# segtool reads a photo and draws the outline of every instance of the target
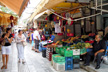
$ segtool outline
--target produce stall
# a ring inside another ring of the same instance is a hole
[[[50,62],[51,60],[51,63],[54,69],[58,71],[62,71],[75,69],[79,69],[80,67],[80,56],[84,55],[88,52],[93,50],[88,47],[90,46],[94,43],[94,39],[95,35],[94,33],[90,33],[89,35],[84,35],[77,37],[79,36],[74,37],[70,37],[67,39],[63,39],[60,41],[55,42],[57,43],[52,43],[44,45],[42,49],[42,55],[45,59],[45,56]]]

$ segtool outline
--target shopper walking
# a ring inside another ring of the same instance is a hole
[[[19,61],[18,62],[20,63],[22,59],[22,63],[24,64],[25,63],[24,58],[24,47],[23,42],[27,41],[26,40],[26,37],[21,33],[23,33],[21,29],[20,31],[19,29],[18,34],[16,38],[16,43],[18,51],[18,55]]]
[[[40,35],[38,30],[40,29],[36,28],[34,32],[34,36],[33,34],[35,45],[35,52],[39,53],[39,45],[40,39]]]
[[[33,33],[35,32],[31,31],[30,39],[32,40],[32,50],[34,50],[34,42]]]
[[[6,30],[6,34],[4,34],[2,35],[2,39],[5,40],[3,41],[4,43],[2,47],[2,61],[3,61],[3,66],[1,67],[2,70],[4,68],[7,69],[8,61],[9,60],[9,54],[10,54],[11,44],[13,38],[11,34],[11,28],[7,28],[7,30]],[[5,62],[5,60],[7,61]],[[5,42],[4,41],[5,41]]]

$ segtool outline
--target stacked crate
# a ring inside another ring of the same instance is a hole
[[[66,62],[65,63],[65,70],[72,70],[73,68],[73,58],[71,57],[65,57]]]
[[[76,69],[80,68],[80,49],[73,49],[73,68]]]
[[[62,56],[58,54],[53,54],[52,57],[53,64],[53,68],[58,71],[65,71],[65,57]]]
[[[53,48],[47,48],[46,51],[46,58],[50,61],[51,61],[53,52]]]

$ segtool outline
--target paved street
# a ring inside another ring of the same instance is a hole
[[[35,53],[35,52],[31,50],[31,46],[29,43],[25,48],[25,56],[26,64],[24,65],[20,63],[18,63],[17,53],[17,49],[15,43],[13,43],[12,46],[12,48],[9,60],[8,69],[4,70],[6,69],[2,70],[0,69],[0,72],[58,72],[56,71],[55,71],[51,65],[51,63],[45,58],[43,58],[41,53]],[[65,71],[68,72],[87,72],[82,69],[75,69],[70,71]],[[0,67],[2,66],[2,62],[0,60]]]

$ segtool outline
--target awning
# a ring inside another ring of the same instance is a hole
[[[45,3],[45,2],[41,2],[40,5],[37,7],[37,9],[34,11],[34,13],[31,15],[29,22],[32,21],[35,16],[44,11],[46,11],[48,8],[49,10],[51,9],[54,10],[54,12],[60,13],[65,11],[65,12],[67,11],[67,12],[70,11],[71,9],[74,9],[72,13],[73,15],[74,13],[79,13],[80,11],[79,8],[88,4],[87,3],[84,3],[82,4],[82,3],[75,3],[75,2],[65,2],[66,0],[48,0],[48,2]],[[44,5],[43,6],[41,6],[44,3]],[[41,9],[39,8],[41,6]],[[74,9],[75,7],[76,9]],[[69,10],[67,11],[67,10]],[[44,0],[45,1],[45,0]]]
[[[57,5],[58,4],[65,1],[65,0],[42,0],[41,3],[37,6],[37,9],[34,11],[34,13],[31,15],[29,22],[31,22],[34,17],[38,14],[47,10],[45,8],[47,8],[49,9]],[[45,8],[44,7],[45,7]]]
[[[21,15],[23,11],[27,5],[29,0],[0,0],[0,2],[13,11],[18,15],[21,16]]]

